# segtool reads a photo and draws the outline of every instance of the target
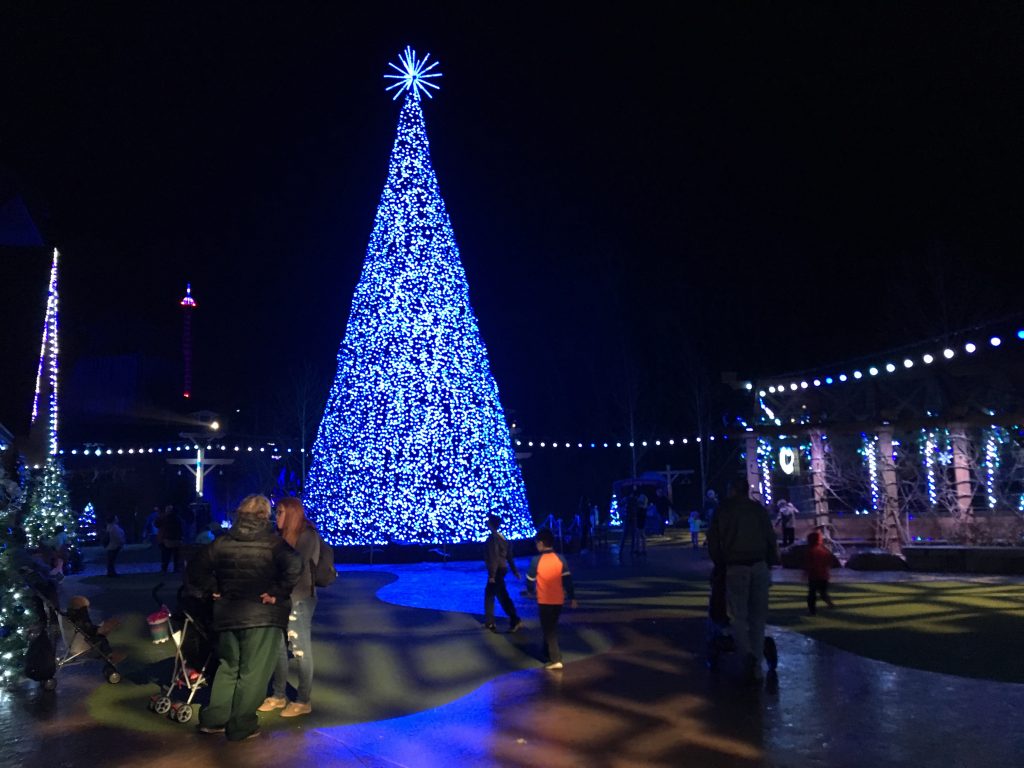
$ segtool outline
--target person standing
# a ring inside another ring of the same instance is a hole
[[[562,657],[558,641],[558,621],[567,597],[570,601],[571,608],[577,608],[571,573],[564,559],[554,551],[554,534],[548,529],[542,529],[536,535],[536,546],[539,553],[531,562],[527,576],[527,587],[530,594],[535,595],[538,603],[539,616],[547,655],[546,669],[559,670],[563,668]]]
[[[633,550],[634,555],[646,556],[646,532],[648,517],[648,508],[649,506],[648,497],[642,493],[636,498]]]
[[[116,560],[119,553],[125,544],[125,532],[119,524],[119,517],[115,515],[108,520],[106,528],[106,542],[105,547],[107,562],[107,577],[114,577],[119,576],[116,572]]]
[[[778,513],[777,518],[780,524],[782,532],[782,547],[791,546],[795,540],[795,521],[797,510],[795,506],[788,500],[782,499],[778,503]]]
[[[509,632],[514,633],[521,627],[522,623],[513,601],[509,595],[505,581],[506,574],[510,569],[517,580],[521,578],[519,571],[511,554],[509,543],[499,531],[503,520],[499,515],[488,515],[487,526],[490,532],[485,545],[485,561],[488,577],[484,595],[484,628],[497,633],[494,615],[495,597],[510,620]]]
[[[701,522],[699,514],[696,510],[690,512],[688,520],[692,546],[694,550],[699,550],[699,536],[701,528]]]
[[[703,520],[707,523],[713,516],[719,506],[719,500],[716,492],[712,489],[708,489],[706,493],[703,505]]]
[[[291,608],[291,595],[302,570],[301,558],[270,526],[270,502],[264,495],[250,495],[240,503],[234,524],[228,533],[201,550],[190,566],[190,579],[202,593],[213,599],[213,630],[218,633],[217,646],[219,665],[210,695],[210,704],[201,709],[199,731],[206,734],[225,733],[229,741],[240,741],[260,734],[257,710],[266,694],[267,686],[278,660]]]
[[[177,574],[181,561],[181,550],[183,531],[182,521],[173,505],[167,505],[162,514],[156,519],[157,539],[161,554],[161,573],[165,575],[173,559],[173,572]]]
[[[150,547],[158,546],[158,533],[157,522],[161,515],[161,511],[159,507],[154,507],[152,511],[146,519],[143,532],[143,539],[147,542]]]
[[[763,680],[765,627],[767,620],[770,583],[770,567],[779,562],[777,541],[768,511],[760,504],[749,497],[749,487],[745,478],[737,478],[731,487],[729,497],[714,514],[709,524],[707,534],[709,553],[716,568],[724,568],[727,604],[737,650],[744,666],[744,676],[750,683]]]
[[[301,572],[291,594],[291,609],[285,643],[281,646],[272,680],[272,694],[257,708],[261,713],[282,709],[281,716],[288,718],[312,713],[311,696],[314,668],[311,628],[317,601],[315,572],[319,560],[321,541],[314,525],[308,520],[302,503],[295,497],[284,497],[276,503],[277,527],[282,537],[298,554],[301,561]],[[289,664],[289,650],[296,663],[298,674],[298,682],[295,701],[289,703],[286,693]]]
[[[631,486],[627,494],[620,502],[618,509],[623,528],[619,552],[619,562],[623,561],[627,541],[629,541],[635,552],[635,546],[636,530],[635,532],[637,498],[635,486]]]

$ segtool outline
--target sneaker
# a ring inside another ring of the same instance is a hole
[[[253,732],[246,736],[243,740],[250,740],[259,737],[261,734],[261,730],[258,726]]]
[[[312,709],[310,703],[292,702],[287,704],[287,705],[281,713],[281,717],[287,718],[291,717],[295,717],[311,713]]]
[[[492,632],[497,632],[497,626],[493,623],[484,623],[482,626],[483,629],[488,630]]]
[[[510,633],[514,633],[521,629],[523,625],[522,619],[516,618],[511,624],[508,631]]]
[[[225,733],[225,727],[216,727],[199,725],[197,728],[197,732],[201,734],[212,735],[217,734],[221,734]]]
[[[563,664],[560,660],[555,662],[549,662],[545,664],[545,669],[550,670],[563,670]]]
[[[285,708],[288,704],[287,698],[277,698],[272,696],[266,698],[256,711],[263,712],[270,712],[279,709]]]

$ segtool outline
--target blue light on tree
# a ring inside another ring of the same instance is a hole
[[[393,89],[405,94],[387,177],[338,358],[338,368],[313,449],[304,500],[325,539],[334,544],[435,543],[484,540],[487,514],[500,514],[505,520],[504,533],[514,539],[533,535],[522,478],[487,355],[469,299],[468,285],[451,225],[431,163],[420,95],[438,87],[428,79],[441,75],[407,48],[395,69]]]

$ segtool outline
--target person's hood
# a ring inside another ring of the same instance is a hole
[[[239,514],[230,531],[230,535],[234,538],[241,540],[252,540],[264,535],[270,531],[270,521],[258,515]]]

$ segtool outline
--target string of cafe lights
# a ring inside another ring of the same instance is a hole
[[[201,446],[197,444],[169,445],[113,448],[94,443],[88,443],[83,448],[63,449],[59,450],[59,455],[86,456],[121,456],[128,455],[137,456],[159,454],[168,454],[178,452],[190,452],[199,450]],[[269,453],[273,456],[281,457],[286,454],[301,454],[306,452],[304,448],[294,449],[267,444],[261,445],[217,445],[212,443],[205,445],[205,450],[238,453]]]
[[[583,442],[522,440],[518,439],[513,441],[515,448],[546,449],[613,449],[663,447],[695,445],[705,440],[710,442],[729,440],[730,434],[715,435],[636,441],[592,441]],[[108,447],[99,443],[87,443],[82,448],[64,449],[59,450],[59,455],[86,456],[134,456],[196,451],[200,449],[200,444],[118,447]],[[226,445],[210,443],[205,445],[205,450],[233,453],[246,453],[297,454],[304,453],[305,449],[284,448],[270,445]]]
[[[680,438],[667,438],[648,440],[615,440],[611,439],[576,441],[554,440],[531,440],[515,439],[513,443],[516,449],[561,449],[594,450],[685,446],[699,444],[705,439],[710,442],[730,439],[730,434],[722,433],[704,436],[694,435]],[[914,368],[917,364],[913,357],[905,357],[901,367],[892,362],[852,369],[850,374],[842,373],[770,386],[758,392],[760,399],[772,394],[786,394],[792,392],[879,376],[884,372],[890,374]],[[91,456],[138,455],[157,454],[199,450],[199,444],[110,448],[96,443],[88,443],[82,449],[60,450],[59,454]],[[304,449],[283,448],[270,445],[226,445],[208,444],[205,450],[240,453],[265,453],[280,454],[303,453]],[[924,353],[919,357],[922,365],[931,365],[941,360],[954,360],[958,354],[956,346],[946,346],[938,354]],[[1003,336],[991,335],[987,345],[993,349],[1006,347]],[[969,356],[980,351],[975,342],[967,341],[962,344],[962,351]],[[1024,342],[1024,327],[1012,335],[1019,341]],[[754,388],[754,383],[748,382],[743,386],[748,392]],[[747,432],[754,431],[744,424]]]
[[[930,366],[936,363],[953,360],[962,353],[970,356],[978,352],[985,345],[969,340],[957,345],[951,345],[915,356],[903,356],[902,362],[889,361],[865,366],[853,367],[847,372],[834,373],[774,384],[759,388],[758,396],[762,398],[771,395],[783,395],[804,390],[865,379],[912,369],[919,365]],[[1024,328],[1020,328],[1010,338],[997,334],[988,337],[987,345],[989,349],[1005,348],[1005,340],[1015,338],[1024,343]],[[749,391],[754,391],[755,382],[746,382],[743,387]]]

